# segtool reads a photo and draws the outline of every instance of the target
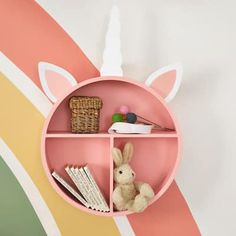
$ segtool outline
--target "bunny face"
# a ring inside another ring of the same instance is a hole
[[[130,143],[126,143],[122,153],[120,149],[116,148],[113,148],[112,150],[112,154],[114,162],[116,167],[114,170],[114,179],[116,183],[123,184],[129,184],[133,182],[135,178],[136,174],[135,173],[132,169],[128,163],[129,163],[133,155],[133,145]]]
[[[116,183],[123,184],[129,184],[133,182],[136,176],[135,172],[132,169],[129,164],[124,164],[114,169],[114,179]]]

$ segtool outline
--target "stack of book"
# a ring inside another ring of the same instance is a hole
[[[62,185],[81,203],[88,208],[90,208],[94,210],[105,212],[109,212],[110,210],[102,193],[92,175],[88,167],[89,166],[79,167],[81,168],[71,166],[67,166],[66,165],[65,170],[79,191],[80,192],[78,192],[60,176],[57,172],[53,171],[52,176]]]

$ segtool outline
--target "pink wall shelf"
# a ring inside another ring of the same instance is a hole
[[[126,79],[118,77],[101,77],[83,81],[69,91],[66,96],[55,104],[45,123],[42,136],[42,144],[41,148],[43,165],[49,180],[54,188],[62,198],[74,206],[84,211],[98,215],[110,216],[130,214],[132,212],[118,212],[114,210],[111,198],[113,190],[113,161],[111,155],[111,150],[114,146],[120,148],[128,141],[133,143],[134,147],[134,158],[130,163],[137,175],[137,180],[148,182],[153,188],[156,195],[150,204],[162,196],[173,180],[180,157],[180,138],[179,131],[174,118],[163,99],[153,90],[142,84]],[[54,169],[73,185],[64,170],[65,165],[87,165],[90,167],[98,184],[105,196],[107,202],[110,207],[110,212],[106,213],[95,211],[87,208],[82,205],[52,178],[51,173]],[[96,134],[72,134],[70,131],[70,120],[71,114],[68,106],[68,102],[71,96],[99,96],[103,101],[103,107],[101,111],[100,124],[100,133]],[[119,109],[119,106],[124,104],[129,107],[136,113],[163,126],[177,130],[173,132],[156,132],[149,134],[108,134],[107,131],[111,124],[111,115]]]
[[[83,138],[92,138],[90,137],[99,138],[116,138],[121,137],[125,138],[129,137],[138,138],[150,138],[161,137],[165,137],[170,138],[177,137],[177,133],[175,132],[159,132],[148,134],[111,134],[107,133],[89,134],[75,134],[67,132],[63,132],[65,133],[48,133],[46,134],[46,138]]]

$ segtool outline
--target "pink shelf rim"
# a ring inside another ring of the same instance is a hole
[[[64,97],[60,99],[55,103],[46,120],[44,126],[42,133],[41,152],[42,161],[44,168],[46,174],[51,184],[56,191],[63,198],[73,206],[79,209],[82,209],[86,212],[101,216],[116,216],[127,215],[133,213],[128,211],[120,212],[113,211],[106,213],[99,212],[87,208],[75,201],[66,195],[62,190],[56,183],[52,176],[48,166],[45,150],[45,143],[47,138],[83,138],[87,137],[96,138],[131,138],[129,137],[138,138],[177,138],[178,142],[178,149],[177,158],[172,172],[167,181],[160,191],[156,194],[154,198],[150,203],[151,204],[161,197],[165,192],[168,188],[174,179],[175,174],[180,161],[180,155],[182,151],[182,143],[181,134],[176,120],[172,112],[167,105],[162,97],[156,92],[152,89],[143,84],[126,78],[110,76],[102,77],[94,78],[82,81],[77,85],[71,88]],[[61,104],[65,97],[69,96],[71,93],[86,85],[98,82],[102,82],[105,81],[116,81],[123,82],[135,85],[144,89],[158,99],[167,110],[171,117],[175,125],[175,132],[168,132],[164,133],[162,132],[158,133],[144,134],[110,134],[106,133],[90,134],[74,134],[67,132],[48,132],[48,126],[51,118],[58,107]]]

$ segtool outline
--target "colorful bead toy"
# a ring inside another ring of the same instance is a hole
[[[127,123],[134,124],[138,121],[138,117],[140,122],[140,118],[141,120],[146,122],[146,124],[152,124],[154,129],[156,129],[166,131],[174,131],[174,129],[170,129],[165,127],[160,126],[160,125],[153,122],[147,119],[132,112],[129,112],[129,110],[128,106],[124,105],[122,105],[119,109],[120,113],[114,113],[112,116],[112,121],[113,123],[118,122],[122,122],[126,121]]]

